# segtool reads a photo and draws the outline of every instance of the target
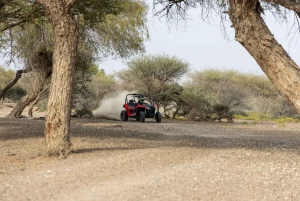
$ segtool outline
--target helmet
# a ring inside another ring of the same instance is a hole
[[[140,100],[139,98],[140,102],[144,103],[142,102],[144,102],[144,98],[140,98]]]

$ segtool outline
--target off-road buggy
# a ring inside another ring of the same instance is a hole
[[[156,122],[159,123],[161,122],[161,113],[159,112],[155,112],[156,110],[154,100],[149,97],[145,97],[144,95],[140,94],[127,94],[125,99],[125,103],[123,105],[124,110],[121,111],[120,116],[121,121],[127,121],[129,117],[130,118],[134,118],[138,121],[143,122],[145,122],[145,118],[155,118]],[[151,103],[144,102],[142,103],[138,101],[142,99],[145,99]]]

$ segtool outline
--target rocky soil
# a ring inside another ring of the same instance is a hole
[[[99,119],[73,118],[71,124],[71,140],[74,146],[74,152],[66,158],[45,157],[43,132],[44,128],[44,120],[30,119],[7,119],[2,116],[8,108],[3,106],[0,110],[0,151],[0,200],[35,200],[165,200],[299,200],[300,194],[300,124],[280,124],[269,122],[261,122],[244,124],[235,120],[235,124],[223,123],[210,123],[187,121],[173,121],[164,119],[160,125],[150,118],[144,123],[133,121],[125,122]]]

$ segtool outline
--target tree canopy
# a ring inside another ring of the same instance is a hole
[[[175,56],[163,54],[159,55],[149,55],[137,58],[132,60],[127,63],[129,69],[118,73],[119,78],[123,81],[126,90],[135,90],[150,97],[155,98],[156,102],[158,106],[165,102],[165,103],[170,102],[165,99],[169,96],[167,94],[175,93],[174,91],[176,89],[181,90],[175,87],[177,83],[189,70],[189,63]]]

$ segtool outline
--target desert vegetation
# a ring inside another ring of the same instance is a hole
[[[103,69],[98,70],[98,67],[94,65],[86,72],[78,73],[78,79],[76,80],[73,107],[73,116],[93,116],[93,112],[98,108],[100,103],[107,98],[113,98],[125,91],[134,91],[148,95],[156,100],[165,118],[181,119],[189,119],[203,121],[214,121],[239,119],[259,121],[263,120],[290,121],[297,122],[299,118],[297,112],[291,104],[283,97],[269,80],[265,76],[239,72],[235,70],[208,69],[192,72],[188,70],[188,64],[182,61],[182,66],[175,68],[161,68],[157,69],[151,68],[146,65],[137,65],[133,68],[132,66],[122,70],[112,75],[106,75]],[[18,90],[13,88],[9,90],[4,102],[13,102],[17,103],[29,91],[34,88],[30,85],[34,75],[24,75],[17,86]],[[152,58],[149,66],[163,66],[156,63],[158,59],[172,60],[174,57],[163,55],[151,56],[144,58],[138,58],[138,62]],[[8,78],[13,79],[15,73],[11,70],[6,70],[2,67],[3,75],[10,74],[6,79],[1,79],[0,85],[5,86]],[[42,110],[46,109],[45,104],[49,95],[45,93],[36,104]],[[130,62],[131,66],[136,60]],[[139,77],[139,73],[145,73]],[[106,107],[114,107],[107,104]],[[144,70],[149,68],[149,72]],[[122,101],[125,97],[120,97]],[[181,61],[176,58],[175,61]]]

